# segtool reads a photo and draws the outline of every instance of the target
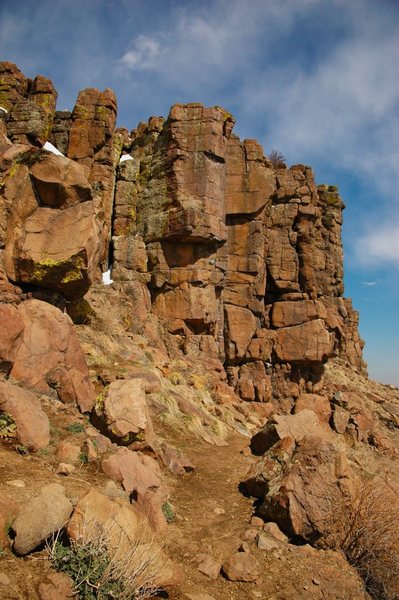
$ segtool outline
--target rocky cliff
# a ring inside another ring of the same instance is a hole
[[[316,185],[310,166],[271,164],[256,140],[241,140],[233,134],[234,118],[225,109],[194,104],[172,106],[168,118],[153,117],[130,132],[116,128],[116,100],[113,91],[89,89],[80,92],[72,113],[55,111],[56,93],[50,81],[41,76],[29,81],[13,64],[3,62],[0,103],[9,113],[3,112],[1,244],[2,266],[9,281],[31,293],[40,289],[42,298],[56,297],[67,306],[77,302],[109,267],[115,284],[157,316],[186,352],[195,350],[204,360],[222,364],[229,384],[243,400],[263,402],[320,389],[324,364],[333,356],[341,357],[355,370],[363,373],[362,344],[357,328],[358,319],[349,299],[343,298],[343,261],[341,233],[343,203],[335,186]],[[60,157],[42,148],[48,140],[64,155]]]
[[[399,589],[398,576],[388,557],[399,558],[399,548],[381,545],[385,523],[389,523],[388,539],[399,539],[394,523],[399,523],[397,449],[399,442],[399,395],[396,389],[367,381],[356,310],[343,294],[342,201],[335,185],[316,185],[311,167],[300,164],[289,167],[266,156],[256,140],[241,140],[233,133],[234,117],[222,107],[207,108],[199,104],[173,105],[167,118],[152,117],[131,131],[116,127],[117,103],[113,91],[89,88],[80,92],[72,112],[56,110],[57,93],[48,78],[26,78],[13,63],[0,63],[0,465],[8,473],[0,485],[0,548],[7,548],[19,582],[6,588],[39,600],[72,598],[71,582],[49,573],[33,592],[23,571],[26,565],[15,556],[36,553],[55,531],[63,527],[70,544],[61,551],[92,544],[98,535],[119,565],[120,559],[109,521],[120,528],[122,554],[147,546],[163,557],[163,565],[149,588],[176,586],[180,574],[159,548],[159,538],[168,534],[169,551],[183,567],[182,588],[172,587],[171,599],[216,600],[197,591],[205,589],[220,598],[275,597],[368,599],[365,585],[374,598],[395,600]],[[346,526],[371,514],[366,526],[367,554],[343,546],[351,537]],[[282,587],[280,561],[285,561],[292,575]],[[364,586],[336,548],[340,548],[366,581]],[[142,531],[143,526],[156,536],[156,552]],[[361,564],[359,557],[380,557]],[[87,523],[94,527],[88,541]],[[260,573],[270,573],[267,585]]]

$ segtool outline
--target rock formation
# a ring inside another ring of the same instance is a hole
[[[89,88],[80,92],[73,111],[56,111],[57,92],[46,77],[26,78],[14,64],[0,62],[0,218],[0,439],[18,441],[21,454],[55,449],[51,472],[68,480],[80,463],[94,467],[91,477],[100,479],[104,488],[58,490],[63,510],[54,520],[48,486],[28,494],[33,500],[20,513],[0,487],[0,520],[14,519],[14,550],[22,555],[30,552],[67,521],[66,534],[78,541],[86,512],[104,529],[109,513],[130,544],[139,520],[156,536],[165,535],[174,516],[169,500],[175,491],[161,468],[182,479],[194,470],[190,445],[197,436],[213,445],[227,461],[226,436],[234,430],[252,440],[240,456],[241,464],[252,452],[250,469],[241,474],[247,493],[259,499],[258,512],[236,546],[221,556],[200,554],[198,570],[217,583],[223,574],[239,591],[259,580],[265,562],[261,551],[286,556],[297,551],[287,540],[321,544],[334,528],[330,507],[354,502],[363,476],[363,462],[374,476],[395,459],[399,413],[396,391],[387,398],[368,387],[356,312],[344,294],[341,233],[343,204],[335,185],[316,185],[310,166],[272,163],[255,140],[241,140],[233,133],[234,117],[220,106],[209,108],[197,103],[173,105],[167,118],[152,117],[131,131],[116,127],[117,105],[113,91]],[[340,554],[331,550],[320,562],[322,573],[338,573],[348,566]],[[203,513],[179,522],[190,536],[206,512],[202,491],[192,486]],[[351,590],[349,597],[365,599],[360,585],[348,570],[341,589]],[[28,537],[30,505],[36,507],[37,532],[32,540]],[[225,472],[216,475],[211,490],[232,484]],[[160,578],[166,585],[179,579],[173,564]],[[228,510],[216,505],[212,514],[235,523]],[[65,585],[48,576],[37,589]],[[63,423],[63,440],[54,435],[56,420]],[[176,447],[185,434],[192,436],[183,449]],[[7,484],[23,488],[24,481],[10,479]],[[333,376],[335,364],[340,364],[340,379]],[[100,285],[105,271],[110,287]],[[73,513],[69,499],[79,497]],[[202,476],[211,461],[202,460]],[[211,597],[189,593],[184,598]],[[200,534],[209,535],[206,522]]]

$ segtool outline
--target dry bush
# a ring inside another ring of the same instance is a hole
[[[279,151],[274,149],[272,149],[269,154],[269,159],[272,164],[273,167],[277,167],[280,165],[285,165],[286,161],[286,159],[284,155]]]
[[[354,499],[350,502],[342,503],[332,515],[334,531],[326,540],[328,545],[337,549],[341,549],[350,564],[356,568],[363,579],[370,595],[377,600],[397,600],[399,596],[399,506],[398,493],[393,489],[382,478],[376,477],[369,480],[362,480]]]
[[[96,521],[84,521],[80,536],[76,541],[70,540],[69,544],[65,544],[58,533],[48,547],[50,559],[57,570],[64,572],[72,579],[75,593],[80,600],[114,599],[123,600],[144,600],[153,596],[159,591],[157,581],[165,563],[165,558],[160,545],[156,543],[146,528],[142,528],[126,550],[126,535],[113,520],[108,521],[104,527],[100,527]]]

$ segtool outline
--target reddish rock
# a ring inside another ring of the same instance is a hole
[[[112,135],[114,131],[116,116],[116,99],[114,93],[108,88],[102,92],[94,88],[87,88],[79,93],[72,116],[72,124],[69,131],[69,140],[67,156],[73,159],[82,159],[93,158],[96,152],[101,149]]]
[[[150,443],[153,439],[153,431],[151,419],[148,408],[146,399],[146,395],[142,378],[138,379],[120,380],[114,381],[109,385],[106,396],[104,400],[104,414],[107,426],[112,435],[123,440],[127,443],[137,440],[145,440]]]
[[[65,403],[75,402],[83,412],[91,410],[95,400],[94,391],[91,384],[85,359],[71,321],[69,317],[53,306],[37,300],[30,300],[19,304],[18,311],[24,324],[24,328],[21,340],[10,375],[27,387],[38,391],[44,394],[51,394],[55,390],[60,400]]]
[[[57,97],[57,94],[51,81],[43,76],[38,75],[31,84],[26,98],[18,100],[11,108],[7,127],[8,133],[8,137],[15,143],[31,143],[41,147],[48,138],[50,134],[53,121]]]
[[[294,302],[287,301],[283,302],[275,302],[272,307],[271,320],[272,326],[276,328],[287,327],[301,324],[318,317],[319,315],[318,307],[316,302],[309,300],[305,300]]]
[[[13,365],[20,345],[22,341],[22,335],[24,328],[24,323],[21,315],[15,306],[7,304],[0,304],[0,319],[1,325],[0,348],[0,370],[8,375]]]
[[[88,181],[88,170],[75,162],[65,157],[54,154],[50,152],[43,152],[38,156],[41,158],[30,167],[30,173],[33,184],[33,188],[40,203],[40,206],[45,206],[51,208],[67,208],[83,202],[91,201],[93,198],[91,187]]]
[[[16,436],[19,442],[30,450],[35,451],[44,448],[49,444],[50,438],[50,428],[49,419],[42,409],[40,401],[33,393],[11,384],[7,382],[0,382],[0,411],[6,413],[12,417],[16,425]]]
[[[325,328],[322,320],[318,319],[300,325],[278,329],[276,336],[275,349],[278,359],[284,362],[324,362],[332,355],[332,342],[329,333]]]
[[[264,524],[263,529],[268,535],[274,538],[279,541],[284,543],[288,542],[288,538],[287,537],[280,529],[277,524],[273,522],[269,522]]]
[[[242,552],[237,552],[224,562],[222,569],[225,577],[231,581],[238,581],[251,582],[257,580],[261,573],[260,566],[256,559],[250,554]]]
[[[338,406],[334,406],[334,409],[332,415],[332,426],[337,433],[343,434],[345,431],[349,422],[350,417],[350,413],[345,409]]]
[[[107,459],[102,462],[102,468],[105,474],[115,481],[122,483],[123,487],[137,503],[140,508],[147,515],[150,522],[156,531],[162,532],[166,530],[167,524],[162,508],[168,497],[168,491],[161,478],[161,474],[158,465],[155,460],[150,457],[137,452],[133,452],[125,448],[119,448],[117,452]]]
[[[250,342],[256,330],[257,323],[253,314],[247,309],[241,307],[230,305],[225,305],[226,332],[226,356],[231,362],[243,358],[248,348]]]
[[[264,363],[260,361],[256,361],[241,366],[239,372],[239,377],[236,388],[236,392],[243,400],[262,402],[270,402],[272,394],[270,375],[267,375]]]
[[[126,560],[126,556],[132,551],[142,557],[146,557],[149,563],[153,565],[154,585],[161,588],[178,583],[180,575],[176,565],[167,557],[159,543],[155,540],[152,530],[143,514],[138,511],[124,498],[110,498],[93,488],[81,497],[68,524],[67,531],[69,537],[73,540],[90,540],[95,536],[102,535],[115,560]],[[133,556],[131,560],[137,560],[137,556]]]
[[[1,86],[0,105],[9,112],[15,103],[27,96],[29,85],[29,79],[25,77],[15,64],[5,61],[0,63],[0,77],[2,82]]]
[[[158,451],[158,454],[162,461],[165,466],[175,475],[184,475],[185,473],[194,471],[194,466],[190,460],[181,451],[176,448],[165,443],[162,443]]]
[[[77,597],[73,589],[73,584],[71,579],[65,573],[59,572],[51,572],[38,584],[38,594],[40,600],[67,600]]]
[[[320,421],[328,423],[330,419],[331,415],[331,409],[329,400],[324,396],[319,395],[315,394],[301,394],[296,400],[294,409],[294,413],[298,413],[303,410],[306,409],[312,410],[318,417]]]
[[[198,570],[212,579],[217,579],[222,567],[222,563],[216,560],[212,556],[208,555],[201,562],[198,566]]]
[[[329,440],[333,439],[333,433],[325,423],[321,422],[316,413],[308,409],[304,409],[297,413],[290,415],[273,415],[269,420],[263,429],[254,436],[251,442],[251,446],[256,453],[263,453],[267,451],[279,441],[285,438],[291,438],[297,442],[306,436],[312,435]]]
[[[79,445],[72,443],[68,441],[63,441],[58,445],[56,453],[57,458],[63,463],[68,463],[75,464],[79,462],[81,453],[81,449]]]
[[[265,518],[276,522],[282,530],[290,536],[299,536],[307,540],[316,540],[321,536],[330,532],[334,528],[335,512],[342,501],[354,492],[355,478],[348,466],[345,454],[339,450],[330,442],[314,436],[308,435],[298,442],[290,461],[282,470],[281,465],[277,465],[273,473],[270,469],[263,475],[267,481],[267,490],[260,508],[259,513]],[[268,452],[273,453],[273,448]]]

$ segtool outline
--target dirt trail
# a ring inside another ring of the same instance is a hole
[[[199,571],[198,566],[204,554],[222,562],[239,548],[242,542],[241,535],[249,528],[253,510],[253,501],[243,496],[238,489],[239,483],[244,480],[249,467],[256,459],[241,452],[248,444],[248,440],[236,434],[229,439],[228,446],[216,447],[196,440],[180,447],[195,465],[195,471],[171,483],[171,501],[177,513],[177,519],[170,527],[167,544],[169,554],[182,568],[182,577],[181,591],[170,595],[171,600],[187,598],[186,594],[207,594],[216,600],[251,600],[258,598],[265,600],[323,599],[336,600],[365,600],[366,596],[359,578],[339,554],[328,551],[317,551],[308,546],[295,546],[284,544],[277,550],[266,552],[258,549],[255,544],[250,544],[250,552],[261,565],[262,575],[255,583],[231,583],[220,575],[215,581]]]

